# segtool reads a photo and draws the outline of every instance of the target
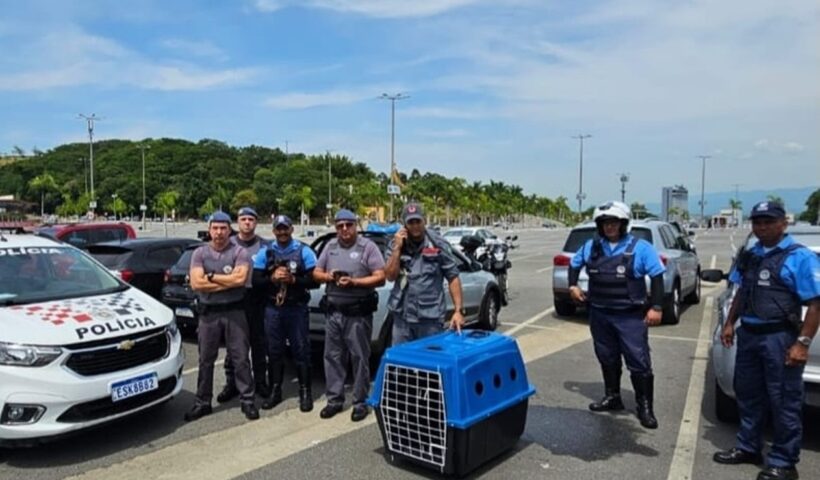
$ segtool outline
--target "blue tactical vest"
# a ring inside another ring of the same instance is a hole
[[[640,239],[634,237],[622,254],[608,256],[604,255],[603,247],[597,238],[593,240],[590,258],[586,261],[586,266],[589,277],[589,303],[597,307],[615,309],[629,309],[645,305],[647,301],[647,290],[643,276],[637,278],[633,277],[634,267],[634,249]]]
[[[204,245],[198,248],[203,250],[202,259],[204,273],[209,273],[228,274],[232,272],[241,249],[242,248],[233,243],[229,243],[225,250],[218,252],[209,245]],[[217,292],[196,292],[200,303],[206,305],[217,305],[228,304],[240,301],[244,299],[246,290],[244,286],[234,288]]]
[[[353,278],[360,278],[367,277],[372,273],[367,266],[364,257],[366,239],[358,236],[355,244],[349,248],[343,248],[336,239],[329,241],[326,247],[328,251],[327,272],[335,270],[347,272]],[[326,293],[329,303],[338,306],[346,306],[356,304],[372,297],[374,289],[366,287],[359,287],[341,288],[336,286],[333,281],[326,284]]]
[[[801,316],[801,303],[799,297],[783,283],[780,273],[786,259],[791,252],[804,247],[798,244],[792,244],[784,249],[777,247],[763,256],[755,255],[750,251],[744,252],[743,257],[739,260],[738,269],[742,274],[742,280],[740,294],[743,301],[741,309],[742,315],[756,317],[765,322],[778,323],[782,322],[799,323]]]
[[[304,260],[302,254],[305,245],[300,242],[298,248],[287,252],[278,251],[273,248],[273,244],[269,245],[265,253],[266,257],[266,271],[272,272],[276,268],[280,266],[286,266],[291,274],[297,277],[304,276],[305,272]],[[310,299],[310,295],[307,289],[299,286],[295,285],[288,285],[284,303],[286,305],[304,305],[308,303]],[[272,299],[279,291],[280,285],[271,283],[269,293]]]

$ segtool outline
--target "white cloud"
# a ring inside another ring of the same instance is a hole
[[[340,89],[316,93],[294,92],[271,96],[264,101],[264,105],[275,109],[290,110],[295,110],[322,107],[328,107],[352,104],[368,100],[374,100],[378,99],[378,92],[389,91],[399,91],[402,89],[386,88],[378,86],[370,86],[346,90]]]
[[[195,41],[176,38],[162,40],[160,43],[164,48],[184,54],[199,57],[209,58],[221,61],[227,60],[228,56],[224,50],[207,41]]]
[[[786,153],[793,154],[798,154],[804,152],[805,148],[802,144],[795,142],[787,142],[783,144],[783,148],[785,149]]]
[[[765,152],[770,150],[771,144],[770,146],[770,141],[767,139],[760,139],[754,142],[754,147],[756,150],[763,151]]]
[[[401,109],[401,115],[409,117],[429,118],[450,119],[473,120],[478,120],[493,116],[492,112],[470,107],[410,107]]]
[[[75,28],[68,28],[62,31],[48,34],[24,48],[17,58],[24,65],[20,72],[0,74],[0,90],[15,91],[33,91],[64,87],[74,87],[86,85],[96,85],[110,87],[124,85],[142,89],[171,90],[203,90],[244,83],[259,74],[258,69],[249,68],[227,69],[206,69],[193,64],[150,59],[108,38],[89,34]],[[50,65],[43,70],[42,64]]]
[[[425,137],[444,139],[461,138],[473,135],[465,129],[457,128],[450,129],[436,130],[422,129],[416,130],[415,133],[420,136]]]
[[[486,0],[346,0],[254,0],[254,6],[259,10],[265,12],[273,12],[289,6],[295,6],[324,9],[347,13],[354,13],[372,17],[387,18],[414,17],[426,17],[441,14],[459,8],[478,3],[486,2]]]

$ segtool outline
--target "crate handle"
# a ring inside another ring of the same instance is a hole
[[[470,338],[483,338],[489,335],[489,332],[484,331],[480,330],[471,330],[469,334],[466,335]]]

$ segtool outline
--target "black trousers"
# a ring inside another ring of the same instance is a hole
[[[244,300],[245,310],[249,333],[251,368],[255,383],[262,384],[266,382],[268,369],[267,346],[264,324],[265,309],[267,298],[264,292],[248,289]],[[227,357],[224,364],[226,383],[231,384],[235,378],[233,362],[230,357]]]

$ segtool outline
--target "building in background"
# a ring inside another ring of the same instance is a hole
[[[688,201],[688,191],[683,185],[677,185],[672,187],[663,187],[662,192],[662,203],[660,215],[664,221],[679,220],[689,220]]]

